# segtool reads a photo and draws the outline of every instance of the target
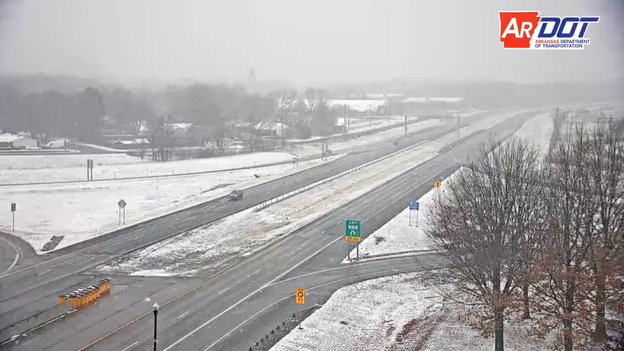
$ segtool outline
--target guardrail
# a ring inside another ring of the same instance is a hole
[[[301,324],[301,322],[317,310],[323,306],[319,304],[316,304],[312,307],[300,310],[292,315],[292,317],[284,321],[279,325],[274,328],[257,342],[254,343],[249,349],[249,351],[268,351],[278,342],[291,331]]]
[[[376,159],[355,167],[347,170],[335,175],[305,186],[288,193],[266,201],[254,207],[253,211],[257,212],[269,206],[284,200],[318,186],[327,183],[351,173],[360,170],[373,164],[377,163],[401,153],[414,148],[424,143],[425,142],[421,142],[409,146],[395,152],[386,155]]]

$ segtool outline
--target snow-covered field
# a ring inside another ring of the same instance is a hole
[[[363,112],[370,110],[375,111],[379,106],[386,105],[386,100],[342,100],[336,99],[334,100],[328,100],[328,104],[330,107],[341,106],[347,105],[351,109],[356,111]]]
[[[190,275],[201,269],[218,267],[233,258],[249,255],[267,245],[276,239],[370,191],[385,182],[435,156],[441,148],[456,140],[456,133],[449,133],[443,137],[407,150],[391,157],[333,181],[329,182],[270,206],[259,212],[244,211],[179,236],[174,237],[133,253],[110,264],[100,268],[103,272],[148,275]],[[509,113],[492,117],[462,129],[465,136],[508,118],[513,114]]]
[[[121,198],[127,202],[126,213],[126,225],[130,225],[227,194],[234,189],[242,189],[296,172],[292,164],[252,169],[185,176],[130,180],[20,186],[8,186],[0,187],[0,203],[17,203],[15,235],[27,240],[38,252],[53,235],[65,235],[57,249],[119,228],[117,203]],[[0,211],[0,228],[10,231],[11,226],[11,211]],[[328,161],[315,160],[299,162],[299,171],[315,166]]]
[[[417,273],[410,273],[369,280],[342,288],[335,292],[323,306],[302,322],[302,329],[296,328],[270,349],[274,351],[371,351],[376,350],[469,351],[489,351],[493,349],[494,339],[482,337],[466,323],[457,318],[461,315],[465,316],[470,314],[466,307],[446,304],[436,291],[423,282],[421,275]],[[547,351],[552,342],[533,339],[529,336],[524,326],[518,323],[505,323],[505,349],[513,351]],[[314,295],[314,289],[307,289],[306,293]],[[403,342],[397,342],[398,333],[402,336]]]
[[[130,156],[123,154],[94,154],[90,155],[86,154],[76,153],[77,154],[55,155],[0,155],[0,170],[4,170],[2,176],[8,171],[21,172],[25,170],[47,170],[61,168],[80,168],[80,170],[86,169],[87,159],[94,159],[94,175],[97,170],[98,166],[107,165],[132,164],[149,162],[136,157]]]
[[[93,175],[94,179],[107,179],[178,174],[207,171],[215,171],[263,165],[293,160],[293,156],[287,153],[271,152],[262,152],[241,155],[167,162],[159,162],[143,161],[139,158],[122,154],[99,154],[87,155],[83,154],[42,156],[38,155],[10,156],[0,156],[0,184],[12,184],[63,181],[86,181],[86,159],[92,159],[94,163]]]

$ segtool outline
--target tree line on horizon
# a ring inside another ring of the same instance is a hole
[[[161,91],[131,90],[120,87],[96,89],[90,86],[78,93],[63,93],[56,91],[23,94],[9,86],[0,86],[0,129],[9,132],[26,132],[34,138],[44,140],[53,137],[75,138],[88,141],[100,140],[102,130],[111,129],[121,134],[144,135],[147,130],[154,132],[168,123],[190,123],[194,125],[193,133],[198,141],[221,143],[224,139],[234,137],[234,126],[241,123],[250,126],[260,122],[273,123],[281,122],[289,126],[289,130],[282,134],[282,141],[287,137],[308,138],[314,135],[326,135],[331,133],[337,113],[331,110],[327,102],[329,94],[321,89],[309,88],[300,93],[294,90],[281,90],[262,95],[251,92],[242,86],[195,84],[182,87],[171,87]],[[246,137],[253,139],[253,134]]]

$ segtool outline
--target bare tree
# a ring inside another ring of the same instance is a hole
[[[151,125],[150,143],[152,147],[152,160],[157,161],[169,161],[172,157],[172,130],[164,123],[165,117],[159,117],[152,120]]]
[[[586,233],[593,230],[592,207],[588,202],[591,189],[588,176],[584,175],[588,142],[582,130],[573,144],[558,144],[552,149],[547,178],[553,192],[551,199],[553,214],[548,235],[544,236],[540,250],[540,259],[532,269],[534,282],[534,318],[538,324],[537,335],[543,337],[546,333],[563,326],[561,338],[564,350],[571,351],[574,346],[574,334],[587,329],[584,319],[579,312],[587,309],[585,294],[587,290],[588,272],[585,262],[587,258],[590,244]]]
[[[499,147],[495,141],[483,146],[467,168],[460,170],[454,179],[447,184],[444,193],[435,196],[430,211],[430,218],[425,231],[432,244],[449,262],[448,277],[461,294],[457,301],[478,306],[476,325],[486,332],[495,332],[495,351],[504,351],[504,321],[506,310],[517,298],[517,288],[522,279],[524,255],[522,251],[525,235],[530,235],[533,222],[543,220],[540,213],[532,210],[541,199],[535,196],[536,184],[540,180],[539,153],[532,145],[513,139]]]
[[[553,213],[549,235],[543,237],[540,262],[533,268],[535,284],[535,318],[542,334],[562,326],[562,347],[567,351],[590,344],[601,346],[606,344],[606,330],[605,311],[608,305],[616,312],[622,312],[623,289],[618,276],[622,271],[621,255],[624,214],[623,192],[624,168],[624,154],[621,144],[621,136],[613,122],[599,122],[594,130],[586,130],[583,125],[577,125],[566,142],[559,142],[552,151],[548,177],[553,193],[551,206]]]
[[[621,290],[614,271],[623,263],[617,261],[617,254],[622,248],[620,238],[624,230],[624,149],[622,145],[622,134],[618,132],[616,124],[611,120],[601,120],[589,134],[590,150],[588,157],[589,165],[583,169],[590,172],[590,181],[594,202],[594,220],[597,222],[591,237],[591,242],[593,246],[590,265],[593,271],[595,282],[595,294],[594,299],[596,320],[594,332],[592,336],[593,342],[599,345],[604,344],[606,337],[605,310],[609,301],[616,297],[622,298]]]
[[[304,93],[304,97],[307,104],[308,108],[311,113],[315,113],[318,110],[319,106],[326,103],[328,94],[325,90],[312,88],[307,88]]]
[[[297,92],[294,90],[282,90],[280,91],[274,91],[269,94],[272,104],[272,110],[274,117],[276,128],[276,133],[281,136],[282,142],[282,147],[286,146],[285,145],[285,133],[283,129],[284,124],[288,121],[288,118],[292,111],[294,107],[295,102],[297,98]],[[281,129],[278,133],[277,126],[280,126]]]

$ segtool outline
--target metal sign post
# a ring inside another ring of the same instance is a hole
[[[123,223],[125,226],[125,208],[127,204],[122,198],[118,203],[119,209],[119,225],[121,225],[122,224],[121,219],[122,216],[121,213],[123,209]]]
[[[11,203],[12,219],[12,229],[14,232],[15,224],[15,217],[16,207],[16,203]]]
[[[419,209],[419,202],[415,201],[411,201],[409,204],[409,224],[411,227],[411,214],[412,210],[414,210],[418,211]],[[417,218],[417,224],[418,222],[418,217]],[[417,216],[418,216],[418,212],[417,211]]]
[[[361,220],[351,220],[347,219],[345,223],[346,223],[345,228],[345,236],[346,240],[350,242],[350,241],[359,242],[361,241]],[[356,261],[359,260],[359,246],[356,242]]]
[[[408,124],[408,117],[409,116],[405,115],[405,135],[407,135],[408,127],[407,122]]]
[[[417,213],[416,218],[416,227],[420,226],[419,225],[419,218],[418,220],[419,216],[419,209],[417,209],[416,212]]]
[[[93,179],[93,168],[94,168],[92,159],[87,159],[87,181],[92,181]]]

